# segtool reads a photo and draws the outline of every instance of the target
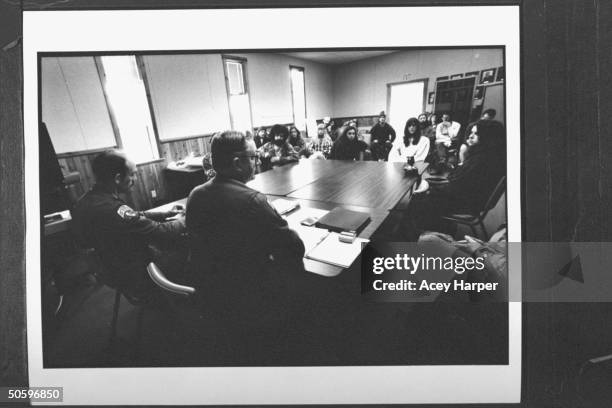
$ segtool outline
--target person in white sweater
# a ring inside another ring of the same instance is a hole
[[[457,122],[451,120],[450,114],[446,113],[442,117],[442,122],[436,126],[436,150],[438,158],[438,167],[442,167],[447,166],[452,168],[454,165],[453,161],[448,155],[448,151],[452,145],[457,143],[457,139],[460,133],[461,125]]]
[[[429,138],[420,135],[419,122],[416,118],[410,118],[406,123],[404,130],[404,138],[396,138],[396,139],[390,152],[388,160],[390,162],[406,162],[408,157],[413,157],[415,162],[424,161],[429,153],[430,143]]]

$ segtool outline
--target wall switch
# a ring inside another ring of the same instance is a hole
[[[151,190],[151,197],[153,198],[157,198],[157,194],[156,190]]]

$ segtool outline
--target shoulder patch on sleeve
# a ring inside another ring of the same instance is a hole
[[[140,217],[139,213],[129,207],[129,206],[125,205],[121,205],[117,210],[117,215],[118,213],[119,217],[125,220],[132,220]]]

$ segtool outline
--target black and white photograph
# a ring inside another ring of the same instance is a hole
[[[26,111],[38,124],[28,128],[28,144],[36,150],[38,192],[27,201],[35,204],[40,229],[39,264],[29,263],[40,272],[31,293],[38,293],[40,315],[33,314],[30,348],[41,352],[32,364],[37,379],[60,375],[67,384],[82,376],[112,372],[127,382],[136,371],[159,380],[170,370],[191,370],[212,383],[226,384],[218,374],[221,369],[243,386],[255,371],[263,378],[279,378],[308,368],[322,375],[351,370],[341,389],[356,391],[355,380],[371,369],[407,369],[397,380],[433,375],[434,371],[419,375],[422,366],[442,373],[448,366],[485,375],[493,367],[515,368],[517,310],[507,302],[513,261],[487,263],[488,274],[463,265],[485,262],[472,251],[457,252],[466,238],[506,260],[508,238],[519,225],[508,191],[514,188],[506,164],[518,141],[506,128],[507,96],[503,92],[486,101],[486,116],[469,104],[474,81],[454,80],[441,93],[436,91],[436,80],[456,72],[506,65],[512,59],[503,46],[477,43],[362,47],[274,47],[276,38],[255,44],[242,39],[201,36],[174,47],[142,43],[94,42],[59,48],[46,36],[37,52],[27,51],[31,85],[27,100],[39,109]],[[242,11],[202,11],[197,29],[207,34],[225,18],[244,18]],[[215,396],[207,402],[281,401],[264,393]],[[388,262],[402,256],[417,262],[413,273],[402,274]],[[320,389],[320,381],[292,379],[285,398],[299,389]],[[336,392],[323,393],[316,401],[350,401]],[[284,10],[285,16],[317,14],[318,10]],[[260,11],[267,21],[276,21],[271,9]],[[191,390],[182,401],[200,401]],[[172,387],[190,387],[176,378]]]
[[[440,353],[452,324],[445,312],[434,318],[429,308],[356,306],[361,295],[357,253],[347,252],[351,245],[338,242],[332,227],[353,211],[365,219],[354,228],[340,226],[339,232],[355,230],[360,242],[417,242],[431,239],[431,231],[454,238],[469,233],[484,243],[506,226],[505,177],[505,127],[497,118],[476,118],[462,108],[467,90],[445,91],[433,109],[425,110],[427,85],[438,69],[431,61],[462,59],[487,65],[504,61],[502,48],[425,50],[270,52],[97,54],[93,55],[47,54],[40,55],[40,132],[41,218],[43,222],[42,285],[44,367],[100,367],[439,364],[508,364],[507,305],[453,305],[454,314],[466,307],[462,323],[453,328],[455,339],[472,339],[450,354]],[[416,340],[414,329],[426,321],[429,334],[426,350],[404,346]],[[394,83],[392,75],[398,65],[410,68],[419,81]],[[476,229],[453,213],[481,214]],[[461,185],[460,193],[448,194],[441,179]],[[488,326],[489,337],[473,329],[482,320],[496,322]],[[489,102],[491,111],[504,111],[503,99]],[[365,340],[379,343],[380,349],[362,348]],[[416,171],[407,173],[405,165],[411,158]],[[387,95],[372,97],[376,88],[386,89]],[[367,133],[359,135],[358,128],[366,125]]]
[[[601,1],[561,2],[552,0],[389,2],[304,1],[84,0],[0,1],[0,189],[3,209],[0,218],[0,406],[290,406],[609,407],[611,399],[612,244],[611,137],[605,125],[612,98],[610,10]]]
[[[495,75],[496,69],[492,69],[482,70],[480,75],[480,79],[479,84],[487,84],[495,82]]]

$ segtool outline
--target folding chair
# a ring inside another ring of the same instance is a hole
[[[473,234],[477,236],[476,226],[480,226],[484,236],[483,238],[486,242],[489,238],[488,234],[484,225],[484,220],[489,212],[494,208],[506,189],[506,178],[504,175],[498,183],[486,202],[483,209],[476,214],[453,214],[441,217],[444,219],[459,224],[466,225],[470,227]]]

